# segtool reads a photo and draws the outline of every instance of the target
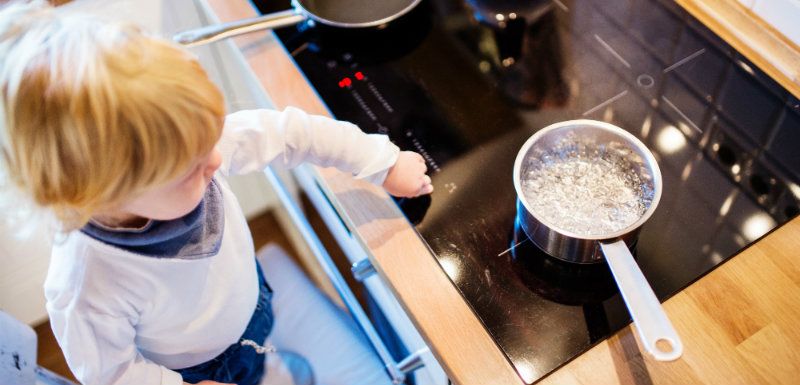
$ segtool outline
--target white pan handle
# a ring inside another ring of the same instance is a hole
[[[675,360],[681,356],[683,349],[682,343],[666,314],[624,241],[620,240],[612,243],[600,243],[603,253],[617,284],[638,332],[645,349],[658,360],[663,361]]]

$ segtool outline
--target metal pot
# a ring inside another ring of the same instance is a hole
[[[406,14],[416,7],[423,0],[382,0],[377,2],[370,0],[292,0],[293,9],[278,12],[241,20],[183,31],[174,35],[173,40],[184,45],[191,46],[209,43],[230,37],[266,29],[274,29],[293,25],[309,20],[331,27],[349,29],[378,28]]]
[[[661,175],[656,160],[644,144],[625,130],[608,123],[590,120],[574,120],[553,124],[537,132],[527,140],[518,153],[514,167],[514,184],[518,196],[517,213],[522,229],[532,242],[553,257],[574,263],[597,263],[605,259],[616,281],[646,350],[659,360],[675,360],[682,354],[682,343],[630,252],[637,239],[640,228],[655,211],[662,192]]]

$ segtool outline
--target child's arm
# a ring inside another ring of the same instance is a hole
[[[384,135],[363,133],[360,128],[350,123],[321,116],[311,115],[292,107],[283,111],[267,110],[256,110],[240,111],[227,116],[218,148],[223,157],[221,171],[226,174],[239,174],[261,170],[270,165],[292,168],[306,161],[324,167],[333,166],[342,171],[351,173],[356,177],[384,187],[389,193],[396,196],[411,197],[429,193],[432,189],[429,178],[425,176],[426,168],[421,156],[412,152],[402,152]]]

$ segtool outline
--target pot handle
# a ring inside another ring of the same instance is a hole
[[[683,346],[680,339],[649,284],[631,254],[623,239],[612,243],[600,243],[603,253],[617,284],[638,332],[645,349],[659,361],[671,361],[681,357]]]
[[[215,24],[183,31],[178,33],[173,36],[173,41],[186,46],[194,46],[213,42],[227,38],[247,33],[268,29],[273,29],[295,25],[307,19],[306,14],[297,9],[291,9],[255,17],[219,24]]]

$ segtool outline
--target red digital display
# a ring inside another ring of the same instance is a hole
[[[343,88],[351,86],[353,82],[351,78],[349,77],[345,77],[340,80],[338,84],[340,88]],[[361,71],[354,73],[353,76],[356,80],[365,80],[365,76]]]

